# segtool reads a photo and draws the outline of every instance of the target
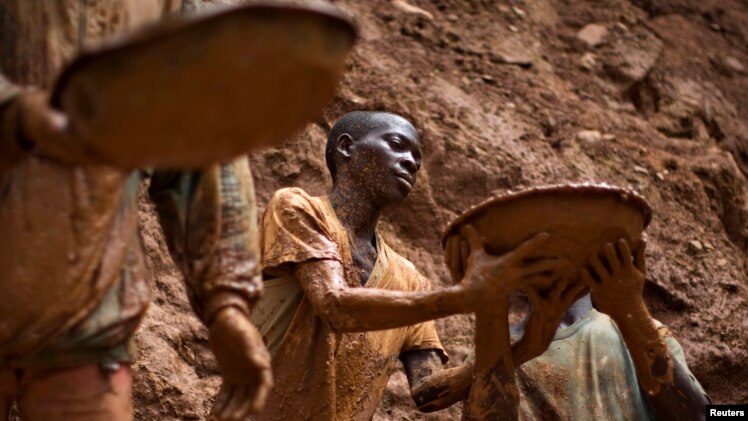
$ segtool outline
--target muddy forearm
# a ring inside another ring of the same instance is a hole
[[[344,272],[340,262],[331,260],[317,260],[299,264],[296,268],[296,275],[319,316],[340,332],[351,332],[387,329],[415,324],[434,319],[471,311],[469,300],[463,288],[455,286],[436,291],[413,292],[368,288],[349,288],[344,280]]]
[[[620,330],[635,366],[638,380],[645,393],[651,396],[659,393],[662,387],[666,385],[672,385],[673,380],[672,359],[668,350],[667,346],[659,335],[656,327],[646,307],[642,303],[633,307],[624,315],[613,317]]]
[[[469,312],[463,292],[458,287],[450,287],[439,291],[419,292],[408,292],[376,289],[350,288],[328,291],[327,310],[321,316],[328,319],[339,331],[364,331],[386,329],[410,325],[455,314]]]
[[[466,363],[459,366],[444,370],[439,371],[427,377],[415,388],[411,392],[418,409],[423,412],[432,412],[446,408],[460,401],[466,400],[469,394],[472,382],[473,372],[473,363]]]
[[[658,419],[668,419],[699,420],[704,418],[704,408],[707,403],[706,397],[694,387],[687,370],[677,360],[673,358],[664,339],[660,334],[643,303],[637,310],[631,313],[632,317],[626,317],[624,322],[617,322],[636,369],[637,377],[644,396]]]
[[[672,385],[664,385],[661,389],[660,393],[650,396],[645,396],[657,420],[669,420],[673,419],[684,420],[703,420],[705,417],[705,407],[709,402],[706,397],[700,390],[696,388],[687,369],[677,360],[673,358],[673,381]]]
[[[484,302],[482,307],[476,311],[476,327],[474,379],[468,399],[464,405],[463,420],[516,420],[518,412],[519,393],[515,378],[515,369],[509,335],[508,313],[509,307],[508,297],[504,296],[495,298],[494,302]]]
[[[427,377],[414,392],[414,397],[418,396],[416,403],[422,412],[432,412],[446,408],[456,403],[467,399],[472,385],[474,366],[473,362],[467,362],[460,366],[438,372]],[[511,346],[515,368],[530,360],[532,355],[537,355],[520,343],[516,343]]]
[[[66,128],[67,122],[64,114],[50,107],[48,101],[48,93],[31,87],[21,87],[10,82],[0,72],[0,175],[6,172],[32,152],[36,154],[72,164],[102,163],[99,159],[91,154],[84,146],[68,135]]]
[[[417,405],[420,411],[425,412],[432,412],[446,408],[460,401],[464,401],[468,398],[471,388],[474,369],[473,363],[466,363],[460,366],[438,372],[426,378],[413,393]],[[530,359],[526,357],[531,353],[514,345],[512,349],[513,358],[515,362],[515,366],[519,366]]]

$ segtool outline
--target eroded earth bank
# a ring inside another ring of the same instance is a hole
[[[330,187],[324,160],[325,135],[337,117],[354,109],[379,109],[401,113],[413,121],[421,133],[425,158],[418,185],[403,207],[389,213],[380,228],[391,245],[418,266],[439,287],[449,281],[439,242],[441,231],[459,212],[495,193],[541,184],[592,181],[633,187],[645,196],[655,211],[649,234],[646,300],[656,318],[669,325],[684,348],[692,370],[716,403],[748,401],[748,206],[748,3],[738,0],[601,0],[594,2],[563,0],[456,0],[362,1],[349,0],[335,2],[357,19],[362,35],[337,98],[320,119],[281,147],[252,155],[251,161],[261,209],[277,188],[296,185],[321,195]],[[216,366],[208,347],[206,331],[192,314],[177,271],[171,261],[149,202],[141,201],[143,236],[149,254],[154,300],[138,335],[141,357],[135,368],[136,419],[204,419],[220,383]],[[404,375],[396,373],[376,417],[383,419],[455,419],[460,407],[421,417],[410,400]],[[472,347],[472,318],[452,317],[438,321],[439,333],[454,363],[461,361]]]

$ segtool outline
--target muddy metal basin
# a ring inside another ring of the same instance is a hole
[[[283,141],[320,113],[322,108],[333,96],[344,69],[345,59],[356,39],[356,30],[351,21],[334,8],[317,5],[291,5],[275,2],[254,3],[243,6],[217,9],[210,13],[166,21],[144,30],[112,38],[78,56],[60,75],[50,102],[68,115],[72,135],[105,161],[120,166],[141,166],[196,167],[230,158],[252,149]]]
[[[508,252],[541,232],[547,232],[552,236],[537,252],[537,257],[565,257],[571,262],[574,272],[585,265],[593,252],[597,252],[605,242],[614,242],[621,238],[627,239],[633,251],[638,247],[644,230],[651,220],[651,209],[643,197],[630,190],[606,185],[578,184],[541,187],[506,194],[491,198],[468,210],[449,224],[443,235],[442,241],[444,246],[451,235],[459,235],[460,228],[465,224],[472,224],[482,236],[488,253],[498,255]],[[568,275],[576,277],[576,272]]]

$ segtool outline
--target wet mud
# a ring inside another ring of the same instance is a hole
[[[341,114],[356,109],[380,109],[400,113],[413,122],[421,134],[424,160],[418,184],[401,209],[385,214],[379,228],[392,248],[413,262],[430,279],[445,286],[452,283],[442,257],[441,233],[459,213],[493,195],[535,186],[571,182],[597,182],[633,188],[649,202],[654,213],[648,229],[648,273],[644,295],[653,316],[667,325],[684,348],[691,370],[716,403],[748,401],[746,389],[737,387],[748,374],[747,299],[748,265],[748,154],[748,102],[743,94],[748,88],[746,43],[748,11],[740,1],[669,0],[664,2],[607,0],[599,5],[548,0],[524,0],[510,3],[411,0],[407,2],[432,14],[410,13],[383,0],[374,7],[364,2],[342,1],[336,3],[357,17],[363,39],[354,51],[341,90],[324,115],[284,145],[250,156],[261,209],[280,187],[301,186],[314,196],[327,193],[330,183],[324,161],[324,143],[330,127]],[[220,381],[202,327],[192,313],[149,204],[143,197],[140,216],[155,292],[154,301],[138,336],[142,356],[136,366],[135,408],[137,419],[203,418]],[[456,419],[461,412],[459,406],[431,414],[416,414],[404,374],[395,372],[374,419]],[[455,365],[473,349],[474,318],[459,315],[437,321],[440,336]],[[592,46],[578,38],[579,31],[592,22],[606,29],[600,45]],[[639,49],[648,51],[643,57],[633,53]]]

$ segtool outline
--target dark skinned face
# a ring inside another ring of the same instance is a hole
[[[381,119],[368,133],[355,141],[345,134],[340,137],[338,146],[341,153],[345,156],[343,165],[345,174],[340,174],[360,188],[368,192],[370,198],[382,207],[397,204],[404,200],[415,185],[417,173],[420,168],[422,156],[417,131],[408,121],[400,117],[393,116]]]

